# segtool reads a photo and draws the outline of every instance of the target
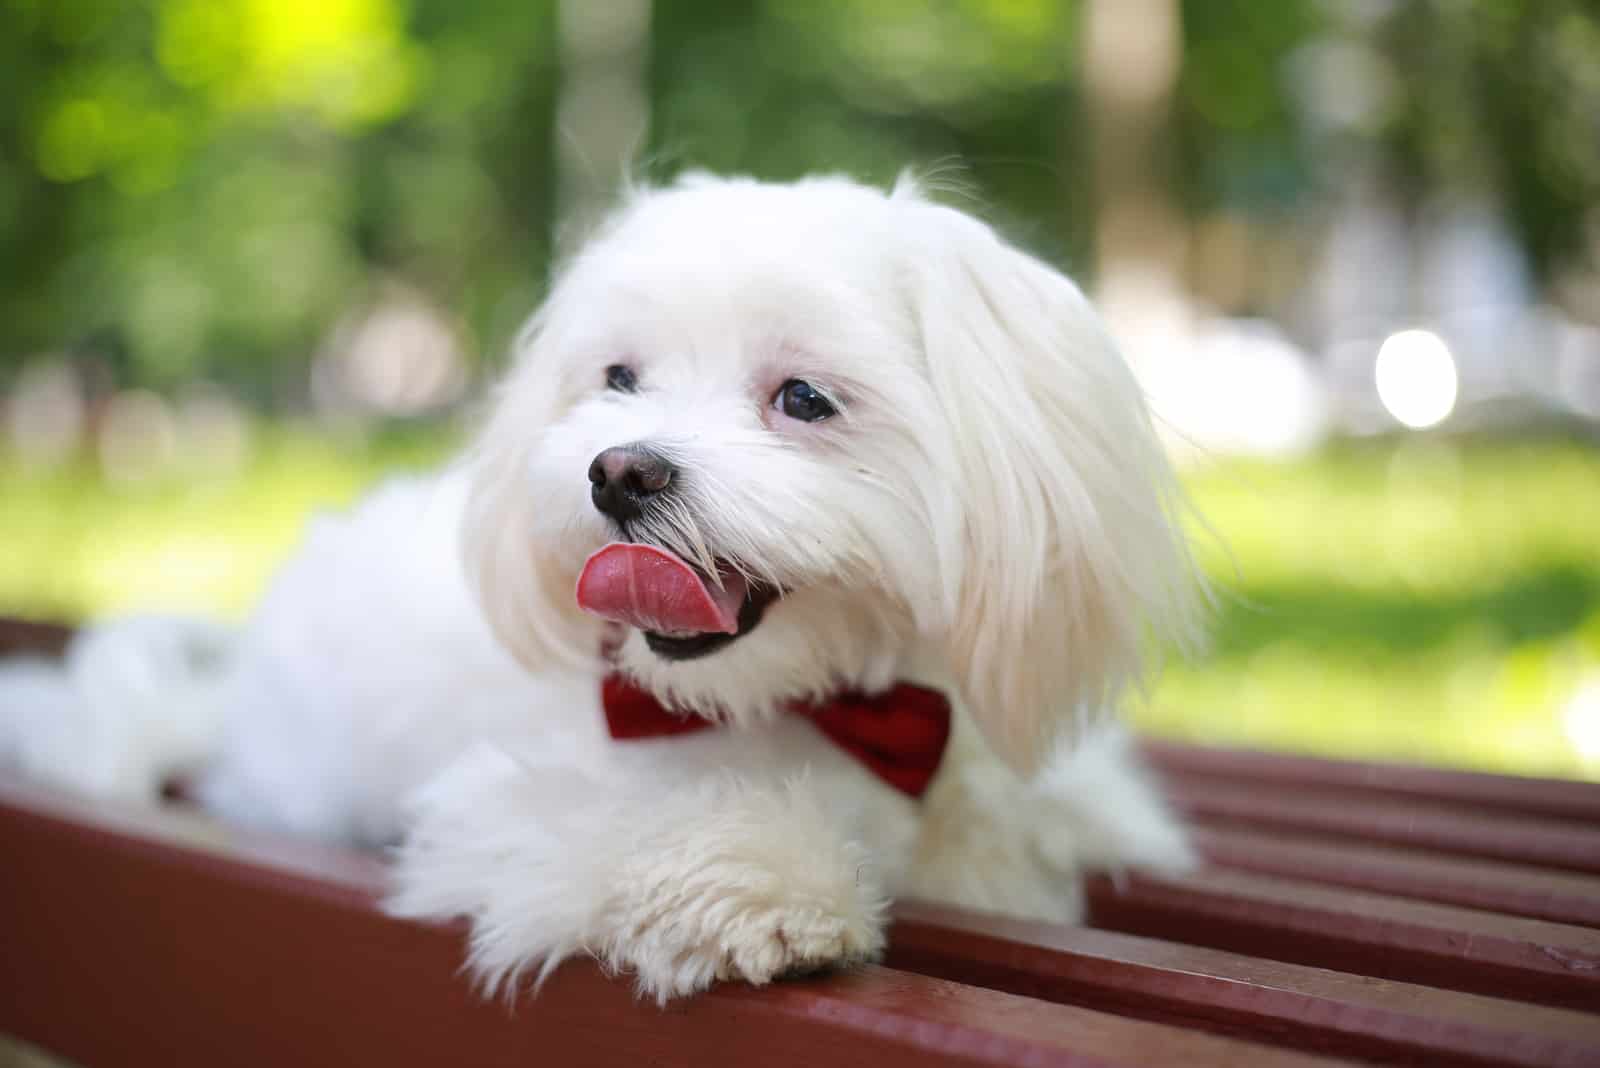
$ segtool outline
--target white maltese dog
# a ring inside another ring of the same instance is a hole
[[[392,908],[403,915],[472,919],[471,968],[492,989],[589,953],[658,1000],[879,954],[892,896],[908,895],[1036,918],[1075,920],[1085,868],[1182,867],[1191,861],[1185,838],[1108,718],[1154,632],[1183,640],[1195,629],[1196,578],[1174,514],[1176,491],[1138,387],[1081,293],[1065,277],[903,180],[890,194],[834,177],[781,185],[700,176],[633,196],[569,267],[528,327],[477,447],[452,471],[381,487],[346,515],[318,520],[242,633],[174,620],[131,620],[86,631],[60,671],[14,665],[0,694],[0,756],[33,773],[106,795],[152,795],[166,776],[189,773],[200,802],[230,821],[357,843],[400,843]]]

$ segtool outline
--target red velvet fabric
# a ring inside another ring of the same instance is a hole
[[[937,770],[950,736],[951,710],[947,697],[936,691],[904,682],[879,695],[843,694],[820,704],[793,703],[787,711],[805,717],[822,733],[890,785],[912,797],[920,799]],[[716,727],[711,721],[670,709],[620,674],[611,674],[602,681],[602,697],[609,734],[619,741],[668,737]]]

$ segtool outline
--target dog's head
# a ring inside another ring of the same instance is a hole
[[[914,654],[942,663],[995,750],[1023,771],[1110,701],[1138,669],[1146,622],[1182,639],[1193,622],[1189,557],[1172,515],[1173,485],[1138,388],[1080,291],[1062,275],[1007,245],[975,219],[927,200],[907,181],[888,194],[837,178],[783,185],[693,177],[665,190],[639,192],[571,264],[526,332],[478,451],[465,540],[469,570],[496,634],[530,668],[548,668],[553,658],[593,660],[607,641],[622,667],[664,698],[714,716],[756,716],[787,698],[887,684]],[[687,591],[620,589],[609,572],[592,592],[623,625],[604,623],[577,607],[574,585],[589,556],[611,542],[638,542],[667,550],[668,585],[694,570],[693,608],[675,622],[664,605]]]

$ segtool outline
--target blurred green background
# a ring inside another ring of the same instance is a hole
[[[1148,728],[1185,738],[1600,778],[1600,5],[1579,0],[1289,0],[1271,4],[1203,0],[961,0],[859,4],[836,0],[528,0],[0,0],[0,613],[78,619],[134,607],[244,612],[312,509],[346,501],[385,472],[435,463],[461,441],[477,398],[558,261],[627,175],[657,181],[694,166],[783,178],[826,169],[884,182],[911,164],[1026,246],[1074,273],[1100,300],[1162,415],[1208,529],[1196,533],[1220,595],[1212,650],[1174,663],[1135,713]]]

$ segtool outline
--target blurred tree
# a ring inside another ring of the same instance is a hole
[[[1600,95],[1600,4],[1592,0],[1479,0],[1466,4],[1441,0],[1417,0],[1401,6],[1378,31],[1403,85],[1384,139],[1409,198],[1416,205],[1443,189],[1487,190],[1500,198],[1520,236],[1536,274],[1545,279],[1600,249]]]
[[[123,382],[164,386],[197,375],[226,379],[264,401],[300,398],[308,364],[335,324],[393,279],[464,322],[474,352],[496,353],[544,286],[558,195],[571,203],[586,177],[556,152],[558,112],[574,123],[573,142],[597,135],[580,109],[558,109],[562,62],[557,0],[508,5],[491,0],[0,0],[0,383],[36,352],[91,351]],[[1177,17],[1177,76],[1167,81],[1140,183],[1177,206],[1180,225],[1192,229],[1190,279],[1228,308],[1259,311],[1263,293],[1217,286],[1224,259],[1281,289],[1298,276],[1259,252],[1261,240],[1314,242],[1321,204],[1348,178],[1351,159],[1376,160],[1416,205],[1451,189],[1484,192],[1506,208],[1541,279],[1600,272],[1600,26],[1596,0],[1367,0],[1361,3],[1160,0]],[[886,0],[868,5],[839,0],[630,0],[648,34],[641,59],[649,121],[639,169],[656,178],[690,165],[779,177],[836,169],[883,181],[911,163],[980,189],[982,210],[1038,251],[1079,271],[1089,268],[1095,228],[1095,139],[1082,64],[1085,6],[1069,0]]]
[[[905,0],[860,4],[842,0],[705,0],[692,4],[658,5],[653,34],[651,172],[667,173],[686,165],[783,178],[818,171],[845,172],[886,183],[909,164],[982,194],[981,210],[1047,255],[1085,265],[1092,222],[1086,142],[1077,104],[1076,4],[1045,0],[973,0],[936,4]]]
[[[1307,155],[1306,118],[1291,87],[1295,57],[1326,28],[1317,0],[1286,0],[1271,4],[1185,0],[1182,6],[1183,60],[1176,89],[1174,150],[1168,158],[1169,178],[1192,216],[1227,209],[1272,218],[1288,211],[1316,176],[1316,161]]]
[[[330,325],[388,274],[404,276],[486,332],[503,336],[532,300],[544,265],[550,212],[547,162],[554,80],[553,7],[547,2],[516,6],[422,0],[406,11],[392,0],[146,0],[136,3],[10,1],[0,8],[0,60],[13,106],[0,108],[5,168],[0,185],[2,360],[12,363],[39,349],[89,348],[96,357],[126,355],[115,373],[125,380],[163,384],[198,374],[224,376],[265,398],[302,393],[307,362]]]

